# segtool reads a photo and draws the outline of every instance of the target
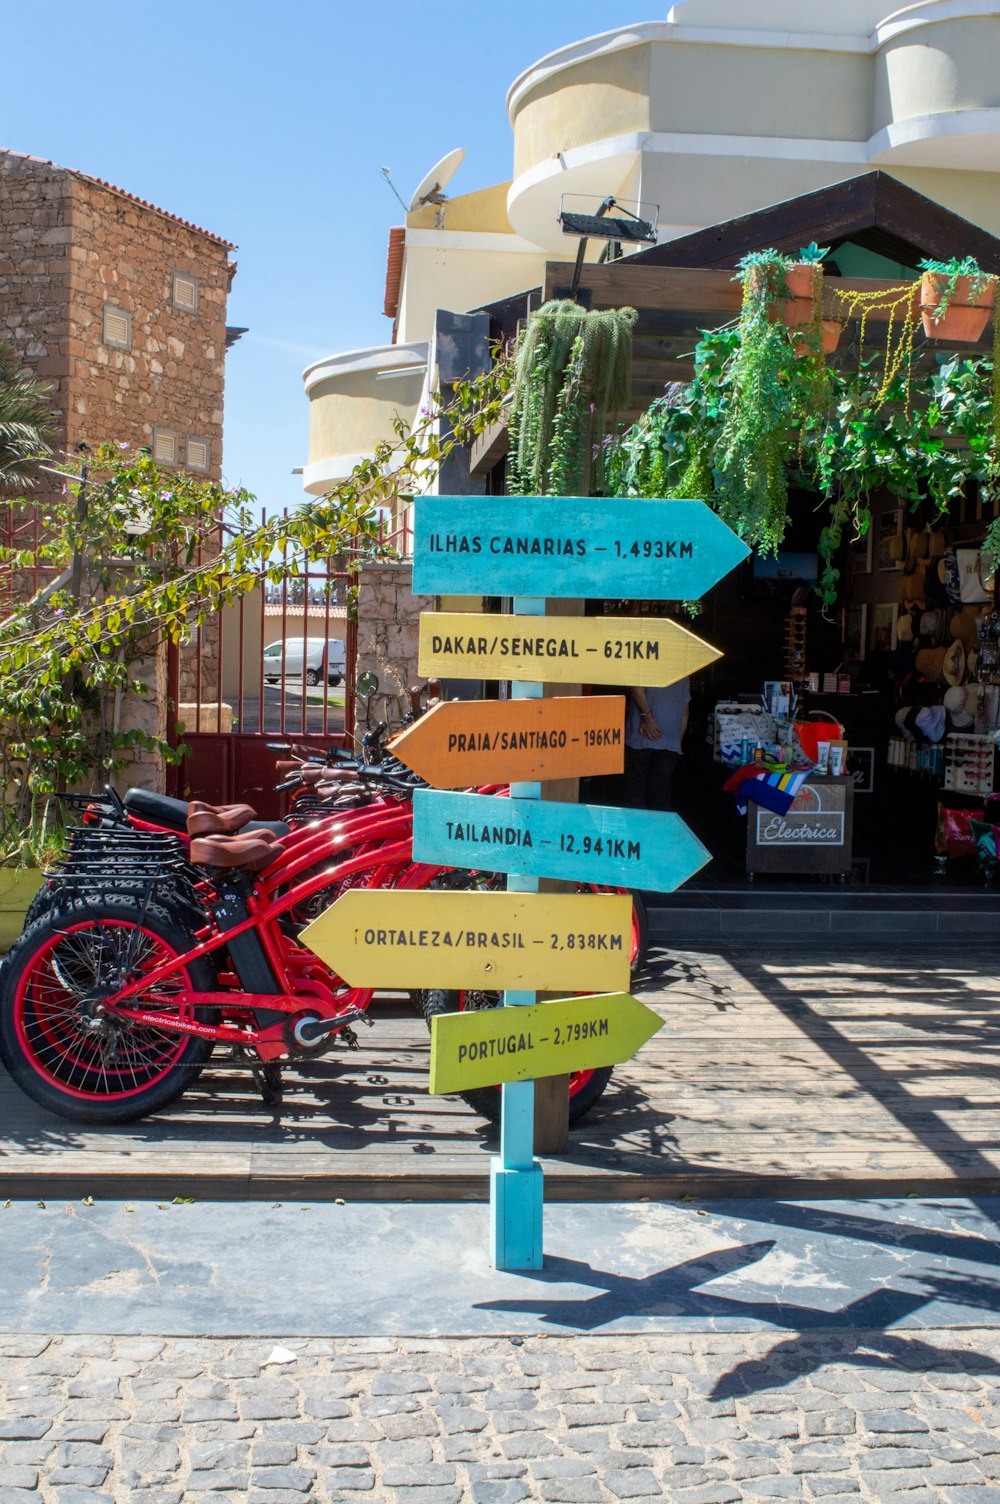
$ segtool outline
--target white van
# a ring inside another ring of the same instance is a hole
[[[336,686],[342,682],[346,671],[345,643],[339,639],[299,638],[271,644],[263,651],[263,670],[266,683],[276,683],[282,678],[302,678],[304,665],[306,683],[311,686],[319,685],[324,677],[324,668],[328,684]]]

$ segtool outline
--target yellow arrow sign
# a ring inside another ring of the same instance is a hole
[[[438,1095],[506,1082],[534,1079],[625,1062],[664,1025],[664,1019],[626,992],[598,996],[574,997],[525,1006],[463,1012],[433,1017],[429,1091]]]
[[[426,612],[420,616],[419,673],[452,678],[497,679],[555,682],[668,686],[715,661],[722,653],[671,620],[600,617],[565,617],[541,618]]]
[[[550,990],[627,987],[630,967],[632,902],[630,895],[554,895],[436,891],[350,890],[301,932],[301,940],[352,987],[530,988]]]

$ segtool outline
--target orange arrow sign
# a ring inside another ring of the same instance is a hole
[[[390,751],[435,788],[454,789],[487,784],[621,773],[623,766],[625,697],[611,695],[511,701],[447,702],[439,705],[390,742]]]

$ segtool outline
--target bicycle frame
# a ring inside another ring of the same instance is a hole
[[[202,938],[191,949],[156,967],[103,1001],[108,1013],[136,1023],[254,1048],[264,1061],[295,1052],[286,1032],[287,1018],[306,1012],[325,1021],[343,1017],[345,1025],[367,1010],[374,988],[350,988],[315,956],[288,936],[279,924],[282,917],[317,893],[348,878],[368,874],[367,887],[418,890],[426,887],[447,869],[414,862],[408,838],[350,858],[300,881],[294,881],[282,863],[275,863],[242,895],[248,914],[236,924]],[[148,994],[196,960],[216,954],[241,935],[254,932],[278,985],[278,992],[246,992],[238,986],[209,991],[180,990],[169,995],[170,1007],[178,1009],[177,1015],[160,1013],[154,1005],[129,1007],[128,998]],[[195,1010],[208,1007],[246,1018],[257,1012],[283,1017],[250,1027],[223,1022],[208,1024],[195,1018]],[[337,842],[328,839],[325,847],[297,857],[291,868],[314,864],[337,851]]]

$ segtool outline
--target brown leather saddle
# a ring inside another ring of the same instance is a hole
[[[277,857],[280,851],[280,840],[270,831],[247,831],[236,834],[212,834],[192,839],[190,847],[190,859],[193,864],[223,870],[261,871]]]
[[[216,835],[234,835],[250,822],[256,819],[256,811],[247,804],[236,804],[224,806],[214,806],[198,800],[189,802],[186,825],[188,834],[193,837]]]

